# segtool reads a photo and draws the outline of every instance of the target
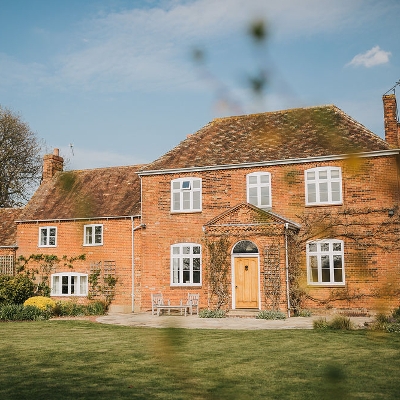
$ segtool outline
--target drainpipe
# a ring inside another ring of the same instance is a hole
[[[287,302],[288,316],[290,319],[290,311],[291,307],[290,302],[289,283],[289,270],[288,251],[288,239],[287,232],[289,227],[289,223],[285,223],[285,262],[286,280],[286,284]]]
[[[135,281],[134,276],[135,265],[134,256],[134,232],[139,229],[144,228],[147,226],[145,224],[141,224],[134,228],[134,220],[132,215],[131,217],[132,234],[131,241],[131,250],[132,254],[131,269],[132,281],[131,302],[131,309],[133,313],[134,311],[134,295],[135,297],[134,289],[134,285]]]

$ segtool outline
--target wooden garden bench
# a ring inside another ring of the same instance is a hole
[[[191,311],[191,305],[189,304],[182,304],[182,302],[178,305],[171,305],[169,300],[165,302],[161,293],[157,293],[159,294],[151,294],[152,304],[152,315],[158,314],[156,315],[158,316],[160,315],[160,311],[164,310],[168,310],[169,315],[172,309],[180,310],[181,314],[184,310],[184,314],[186,317],[187,313],[187,309]]]

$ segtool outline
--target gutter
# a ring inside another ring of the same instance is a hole
[[[122,219],[130,219],[135,217],[139,217],[142,215],[139,214],[131,216],[129,215],[121,216],[117,216],[97,217],[93,217],[71,218],[59,218],[47,219],[25,220],[16,220],[15,223],[35,223],[56,222],[65,222],[86,221],[101,220]]]
[[[132,215],[131,220],[132,227],[131,248],[132,255],[131,260],[131,278],[132,282],[131,297],[131,308],[132,314],[134,311],[134,299],[135,295],[134,288],[135,281],[134,276],[135,269],[134,250],[134,232],[139,229],[146,228],[146,224],[141,224],[136,227],[134,227],[134,218]]]
[[[287,311],[289,319],[290,317],[290,310],[291,310],[289,286],[289,271],[288,252],[288,240],[287,233],[289,228],[289,224],[285,222],[285,264],[286,280],[286,284],[287,304]]]

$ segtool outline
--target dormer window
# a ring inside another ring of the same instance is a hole
[[[171,181],[171,212],[196,212],[201,211],[202,206],[201,201],[202,182],[200,178],[179,178]]]

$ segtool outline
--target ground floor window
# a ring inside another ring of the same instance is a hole
[[[201,245],[192,243],[179,243],[171,246],[171,286],[178,286],[183,285],[200,286],[201,284]]]
[[[88,293],[88,275],[74,272],[69,272],[67,273],[56,273],[51,276],[51,294],[54,296],[86,296]]]
[[[344,260],[343,241],[332,239],[324,240],[309,242],[307,244],[307,267],[308,283],[311,285],[324,285],[328,286],[333,285],[342,285],[345,283],[344,266]]]
[[[4,255],[0,256],[0,274],[9,275],[13,275],[14,273],[14,256],[12,255]]]

